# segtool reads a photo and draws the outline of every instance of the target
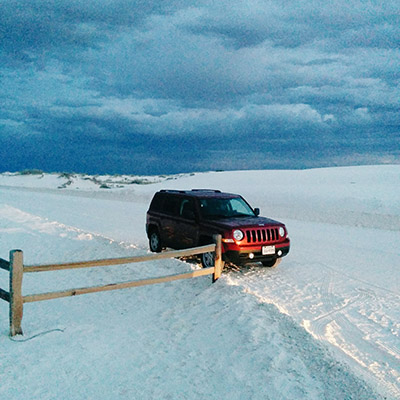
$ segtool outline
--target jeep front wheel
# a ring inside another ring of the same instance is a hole
[[[262,261],[262,265],[265,267],[271,268],[275,268],[281,261],[281,258],[279,258],[275,259],[266,261]]]
[[[209,252],[201,254],[201,261],[203,268],[207,268],[214,267],[215,262],[214,259],[214,252]]]
[[[153,252],[157,252],[157,253],[161,252],[162,248],[160,235],[159,235],[158,231],[154,230],[155,231],[152,231],[149,237],[149,246],[151,251]]]

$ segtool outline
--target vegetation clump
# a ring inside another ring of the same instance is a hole
[[[41,170],[37,169],[25,169],[27,170],[20,171],[19,174],[22,175],[42,175],[45,173]]]

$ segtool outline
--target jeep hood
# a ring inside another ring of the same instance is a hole
[[[207,220],[202,221],[204,224],[214,226],[223,229],[246,228],[253,228],[273,226],[281,226],[285,225],[278,221],[264,217],[246,217],[242,218],[226,218]]]

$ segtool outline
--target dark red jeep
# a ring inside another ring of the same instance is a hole
[[[284,224],[271,219],[259,216],[259,209],[253,209],[240,195],[221,192],[217,190],[195,189],[191,190],[161,190],[154,195],[147,214],[146,229],[151,251],[159,252],[164,248],[183,249],[213,243],[213,234],[222,234],[222,246],[223,260],[238,265],[259,261],[265,266],[270,267],[277,265],[282,257],[288,254],[290,246],[287,230]],[[214,261],[212,252],[201,255],[202,265],[208,267],[213,266]]]

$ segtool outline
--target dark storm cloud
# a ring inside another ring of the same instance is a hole
[[[295,1],[275,2],[271,1],[259,2],[219,2],[217,14],[214,8],[203,15],[201,19],[192,24],[187,25],[190,30],[197,33],[205,33],[221,36],[232,41],[237,47],[246,47],[261,43],[266,40],[271,41],[276,45],[290,48],[317,42],[322,40],[329,39],[331,47],[374,47],[391,48],[399,45],[399,8],[396,1],[375,2],[371,1],[341,1],[315,1],[303,2]]]
[[[109,153],[108,169],[148,167],[150,172],[164,167],[172,171],[178,154],[181,163],[175,169],[205,169],[219,166],[201,151],[206,146],[224,168],[244,168],[293,165],[293,154],[297,154],[298,165],[321,164],[340,159],[360,161],[395,160],[399,151],[400,51],[399,7],[395,1],[380,3],[369,1],[298,2],[256,1],[241,2],[92,0],[88,1],[32,1],[0,1],[0,78],[0,136],[3,146],[16,146],[23,143],[25,158],[53,169],[61,159],[69,160],[76,170],[96,168],[105,152]],[[15,168],[22,163],[6,164],[3,160],[0,169]]]

